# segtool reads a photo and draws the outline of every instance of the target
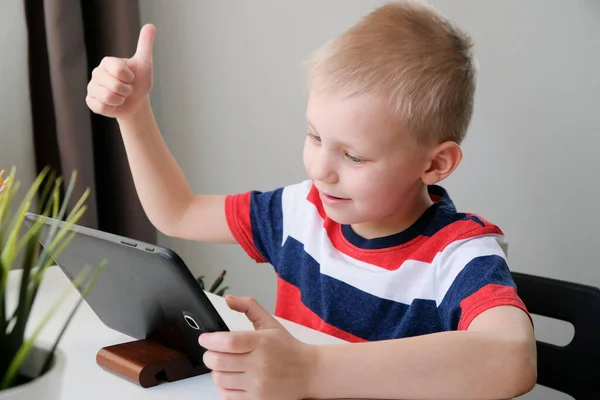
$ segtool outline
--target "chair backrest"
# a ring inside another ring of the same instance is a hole
[[[537,341],[538,363],[538,384],[554,389],[572,396],[577,400],[600,399],[600,288],[548,278],[513,272],[513,278],[517,286],[519,295],[531,313],[572,323],[575,330],[573,340],[565,347]]]

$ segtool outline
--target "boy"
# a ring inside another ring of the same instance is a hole
[[[514,287],[502,248],[503,235],[499,228],[480,217],[457,212],[447,192],[436,184],[450,175],[461,161],[461,144],[472,114],[476,73],[469,38],[431,8],[420,3],[404,2],[383,5],[316,53],[309,62],[308,131],[304,148],[304,163],[310,180],[265,193],[253,192],[227,196],[194,195],[164,142],[152,113],[149,96],[152,85],[152,46],[155,30],[152,25],[143,26],[135,55],[127,60],[106,57],[93,72],[86,101],[92,111],[118,120],[139,197],[151,222],[166,235],[195,240],[240,244],[255,261],[272,263],[278,276],[277,315],[353,342],[329,346],[311,346],[298,341],[252,299],[227,297],[230,308],[245,313],[257,329],[252,332],[223,332],[203,334],[198,341],[207,351],[204,358],[224,399],[366,398],[493,399],[514,397],[529,391],[536,382],[535,343],[531,320]]]

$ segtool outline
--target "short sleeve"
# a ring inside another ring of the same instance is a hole
[[[500,235],[485,235],[458,240],[443,251],[436,270],[438,311],[444,330],[466,330],[474,319],[483,312],[496,306],[514,306],[524,311],[529,315],[525,305],[519,297],[507,263],[505,254],[500,243],[504,237]]]
[[[282,208],[282,197],[283,187],[275,190],[266,192],[254,191],[227,196],[225,203],[225,212],[228,225],[233,236],[249,256],[257,262],[261,263],[268,262],[273,264],[281,247],[283,223]]]

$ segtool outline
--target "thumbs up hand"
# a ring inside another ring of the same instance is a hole
[[[133,116],[143,101],[148,97],[153,85],[153,71],[152,50],[156,27],[148,23],[141,29],[135,54],[131,58],[125,59],[114,57],[105,57],[98,66],[92,72],[92,77],[87,87],[86,104],[94,113],[113,118],[125,118]]]
[[[239,331],[204,333],[199,338],[199,344],[206,349],[203,360],[206,366],[211,369],[214,382],[219,387],[221,398],[225,399],[255,400],[304,399],[309,391],[312,370],[316,361],[316,348],[297,340],[273,317],[252,298],[227,296],[226,300],[232,310],[244,313],[254,326],[255,331]]]

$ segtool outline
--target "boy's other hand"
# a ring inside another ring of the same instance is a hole
[[[105,57],[92,73],[92,77],[87,88],[86,104],[94,113],[109,117],[120,118],[132,117],[138,109],[144,99],[148,97],[153,85],[153,71],[152,50],[156,27],[147,23],[141,29],[135,54],[131,58],[125,59],[114,57]]]
[[[222,399],[258,399],[262,400],[277,399],[304,399],[308,390],[311,371],[316,360],[316,352],[313,346],[303,343],[296,339],[273,317],[252,298],[227,296],[226,300],[230,308],[236,311],[243,312],[254,325],[255,331],[214,332],[202,334],[199,339],[199,344],[208,350],[204,356],[205,365],[212,370],[213,380],[219,388]]]

